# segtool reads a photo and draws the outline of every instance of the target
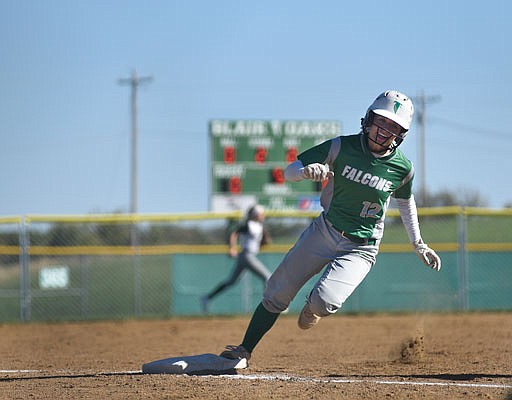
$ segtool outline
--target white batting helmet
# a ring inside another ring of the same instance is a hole
[[[371,123],[371,117],[369,114],[372,112],[390,119],[400,125],[405,131],[409,130],[413,118],[414,110],[413,104],[410,98],[401,92],[394,90],[389,90],[379,95],[369,107],[364,120]]]
[[[368,129],[372,124],[374,115],[376,114],[387,118],[397,123],[402,127],[402,131],[400,135],[396,135],[395,139],[389,148],[392,149],[398,147],[404,139],[413,119],[414,107],[411,99],[401,92],[394,90],[389,90],[380,94],[369,107],[364,118],[361,119],[362,128],[364,133],[368,135]]]

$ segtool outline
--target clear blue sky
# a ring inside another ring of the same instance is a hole
[[[142,76],[153,75],[153,82],[139,89],[138,209],[141,214],[208,211],[209,180],[207,123],[211,119],[333,119],[342,121],[344,134],[357,133],[361,119],[371,101],[385,89],[398,89],[414,97],[421,93],[442,98],[427,107],[426,180],[430,192],[445,190],[480,193],[490,207],[500,207],[512,201],[509,167],[512,136],[509,119],[512,102],[512,4],[509,0],[467,1],[314,1],[291,0],[227,1],[37,0],[0,0],[0,79],[1,83],[0,106],[0,174],[1,188],[0,215],[47,214],[77,214],[130,210],[130,128],[129,87],[118,85],[119,78],[128,78],[134,68]],[[418,168],[417,126],[412,128],[402,148]]]

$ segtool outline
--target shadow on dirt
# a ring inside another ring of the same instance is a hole
[[[31,380],[39,380],[62,379],[94,378],[114,376],[132,376],[151,375],[141,372],[105,372],[101,373],[67,374],[44,375],[30,376],[2,377],[0,377],[0,382]],[[238,373],[236,369],[230,369],[219,371],[209,370],[199,371],[192,373],[180,374],[183,375],[195,376],[218,375],[237,375]]]

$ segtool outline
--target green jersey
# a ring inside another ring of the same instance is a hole
[[[398,149],[393,150],[390,154],[380,158],[373,155],[368,148],[365,137],[362,133],[354,135],[337,137],[313,147],[300,154],[298,158],[304,166],[314,163],[329,164],[330,170],[334,172],[334,177],[330,179],[322,192],[321,201],[327,219],[336,229],[364,239],[369,238],[380,239],[383,233],[385,216],[391,196],[407,199],[412,196],[412,184],[414,172],[412,162]]]

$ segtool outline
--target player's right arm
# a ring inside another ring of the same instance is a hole
[[[300,160],[296,160],[288,165],[284,171],[284,175],[286,180],[294,182],[298,182],[304,179],[302,172],[303,172],[304,166]]]
[[[334,176],[334,172],[330,171],[328,164],[314,163],[304,166],[300,160],[297,160],[289,165],[285,170],[285,179],[291,181],[296,182],[300,181],[304,179],[310,179],[316,182],[321,182],[330,177]]]
[[[334,160],[338,155],[341,141],[340,137],[328,140],[310,148],[299,154],[296,161],[292,162],[285,170],[285,179],[293,182],[297,182],[305,179],[309,179],[316,182],[322,182],[334,176],[334,171],[332,171],[332,164]]]
[[[309,179],[317,182],[321,182],[330,177],[334,176],[334,172],[330,171],[328,161],[333,141],[332,140],[328,140],[305,151],[299,155],[297,160],[288,165],[285,171],[285,179],[293,182],[297,182],[305,179]]]
[[[238,254],[238,231],[234,230],[230,235],[229,240],[229,256],[235,258]]]

